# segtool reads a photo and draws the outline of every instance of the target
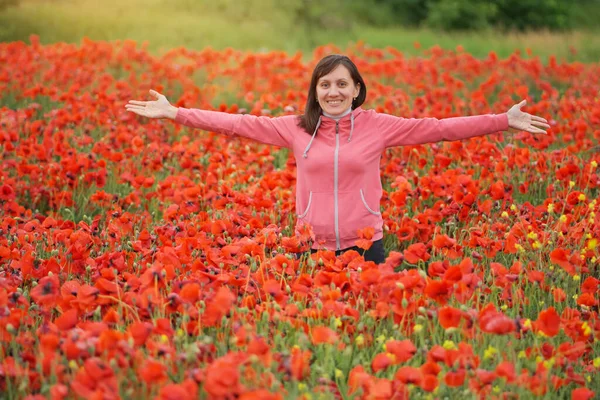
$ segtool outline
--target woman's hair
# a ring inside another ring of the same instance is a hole
[[[346,66],[355,85],[360,83],[359,93],[355,100],[352,101],[352,110],[362,105],[366,98],[366,86],[355,64],[346,55],[330,55],[321,59],[313,71],[304,114],[300,116],[298,126],[302,128],[307,132],[312,135],[316,127],[318,120],[322,113],[322,109],[317,100],[316,87],[320,78],[328,74],[340,65]]]

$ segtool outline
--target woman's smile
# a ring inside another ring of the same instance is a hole
[[[317,99],[321,107],[324,112],[333,115],[337,115],[341,114],[351,107],[353,99],[359,95],[360,85],[354,83],[349,71],[345,66],[339,65],[328,74],[319,79],[317,86]]]

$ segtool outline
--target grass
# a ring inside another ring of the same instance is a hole
[[[55,0],[51,2],[39,0],[22,0],[21,5],[0,11],[0,41],[29,41],[29,34],[38,34],[43,44],[58,42],[80,43],[83,38],[108,41],[131,39],[140,43],[147,42],[148,49],[156,54],[181,46],[194,50],[210,47],[216,49],[233,48],[254,51],[281,50],[291,53],[302,51],[308,58],[315,45],[333,44],[343,49],[350,44],[360,40],[373,47],[379,48],[392,46],[408,54],[418,53],[414,46],[417,41],[423,49],[437,45],[450,50],[461,44],[466,51],[478,57],[485,57],[493,50],[501,57],[506,57],[516,50],[523,52],[529,47],[535,55],[545,60],[552,54],[559,59],[593,62],[600,59],[600,41],[596,32],[583,30],[569,33],[538,32],[521,34],[517,33],[500,34],[492,30],[475,33],[442,33],[427,29],[385,28],[363,25],[352,22],[337,24],[330,30],[310,30],[293,22],[291,10],[270,0],[253,1],[252,6],[236,4],[230,0],[213,3],[203,0],[132,0],[125,2],[110,0],[100,3],[93,0]],[[572,55],[572,49],[578,50],[576,55]]]

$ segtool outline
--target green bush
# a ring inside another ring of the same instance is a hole
[[[437,29],[446,30],[478,30],[487,28],[492,24],[497,13],[497,9],[495,4],[486,0],[439,0],[430,2],[429,12],[425,21],[426,26]]]
[[[572,27],[572,15],[570,11],[575,3],[587,3],[582,1],[556,0],[547,0],[543,2],[536,0],[496,0],[498,11],[496,18],[496,25],[505,29],[523,31],[544,28],[555,30],[563,30]]]
[[[487,28],[499,28],[507,30],[537,30],[541,29],[562,30],[582,26],[578,21],[583,21],[585,25],[597,24],[600,0],[498,0],[494,1],[478,0],[349,0],[347,10],[360,20],[369,24],[390,26],[427,27],[444,30],[467,30]],[[592,18],[589,14],[595,14]]]

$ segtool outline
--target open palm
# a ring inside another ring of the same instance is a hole
[[[526,104],[526,100],[524,100],[515,105],[507,112],[509,127],[515,129],[526,131],[532,133],[538,133],[547,134],[546,130],[551,128],[547,120],[543,118],[521,111],[521,108]]]
[[[174,118],[178,109],[171,105],[165,96],[153,90],[149,90],[150,94],[157,99],[153,101],[147,101],[131,100],[126,104],[125,108],[129,111],[148,118]]]

